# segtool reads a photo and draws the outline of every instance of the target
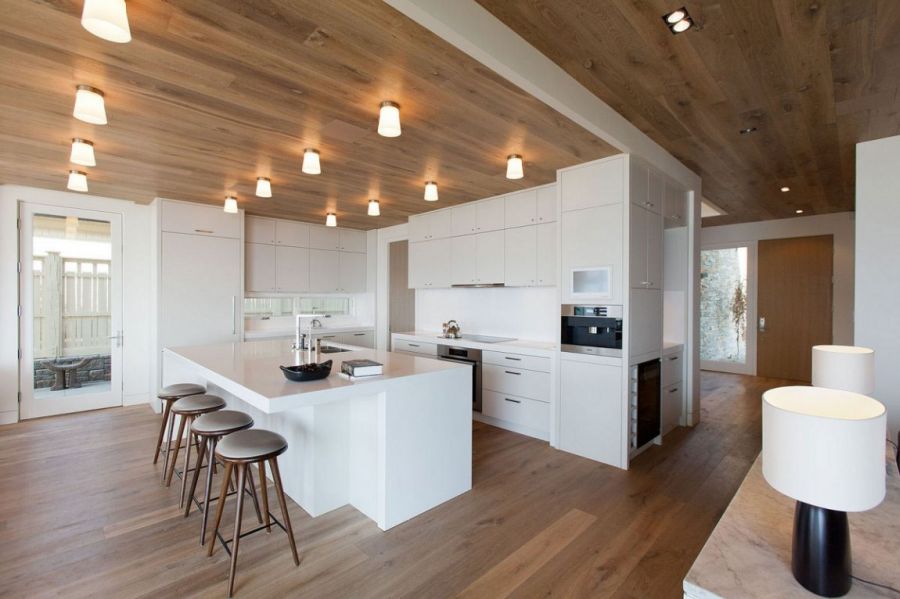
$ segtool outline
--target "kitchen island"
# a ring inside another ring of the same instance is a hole
[[[209,393],[223,396],[229,408],[248,412],[254,419],[255,427],[276,431],[287,439],[290,449],[279,458],[285,492],[313,517],[350,503],[386,530],[471,489],[472,454],[471,369],[458,364],[379,350],[363,349],[322,355],[318,361],[334,360],[330,377],[310,382],[286,381],[278,366],[301,364],[306,352],[293,351],[287,340],[270,340],[163,349],[163,383],[190,382],[205,384]],[[363,358],[383,363],[384,375],[351,379],[339,374],[342,361]]]

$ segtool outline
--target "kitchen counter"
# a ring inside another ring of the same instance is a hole
[[[462,339],[451,339],[440,337],[440,331],[412,331],[414,332],[393,333],[392,338],[445,345],[452,345],[487,351],[495,351],[547,357],[555,357],[558,346],[556,343],[517,339],[513,341],[494,343],[485,343]]]
[[[222,396],[229,407],[252,415],[256,426],[280,433],[288,440],[289,450],[279,458],[285,492],[313,517],[350,503],[386,530],[471,489],[472,438],[471,415],[472,393],[470,368],[459,364],[385,351],[345,347],[354,351],[321,355],[320,361],[333,360],[332,374],[323,380],[300,383],[286,380],[278,366],[301,364],[301,352],[290,349],[290,340],[268,340],[163,349],[163,383],[194,382],[205,384],[209,393]],[[342,361],[359,358],[373,359],[384,364],[384,375],[351,379],[339,374]]]
[[[245,329],[244,336],[246,340],[285,338],[289,338],[293,339],[295,335],[295,328],[266,329]],[[362,325],[358,326],[322,327],[312,329],[314,336],[318,336],[351,332],[362,331],[374,331],[375,327],[371,325]],[[310,332],[304,328],[303,333]]]
[[[816,598],[794,579],[791,570],[792,532],[795,501],[770,488],[762,475],[761,458],[757,458],[736,494],[694,563],[683,583],[684,597],[688,599],[716,599],[745,597]],[[891,447],[886,459],[887,489],[885,500],[873,510],[849,514],[853,575],[900,589],[900,475]],[[896,597],[894,593],[854,580],[847,597]]]

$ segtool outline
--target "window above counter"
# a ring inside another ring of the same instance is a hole
[[[327,316],[350,315],[352,310],[351,298],[347,297],[246,297],[244,301],[244,317],[248,319],[258,319],[262,320],[283,317],[290,317],[296,314],[319,314]]]

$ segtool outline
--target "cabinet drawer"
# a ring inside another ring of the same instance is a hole
[[[550,372],[551,361],[550,358],[508,353],[489,351],[485,351],[482,356],[484,364],[490,364],[543,372]]]
[[[682,383],[677,383],[663,389],[661,400],[661,433],[664,435],[679,425],[682,413],[683,401],[684,394]]]
[[[227,214],[220,208],[205,205],[167,201],[162,201],[160,220],[161,230],[170,232],[240,239],[241,230],[239,214]]]
[[[539,431],[545,432],[549,431],[549,404],[524,397],[490,391],[484,391],[482,413],[486,416],[513,423]]]
[[[393,351],[405,352],[430,356],[437,356],[437,344],[424,342],[397,339],[393,341]]]
[[[672,354],[663,356],[662,361],[662,386],[667,387],[676,383],[682,382],[683,378],[683,353],[679,352]]]
[[[340,334],[339,341],[350,345],[361,347],[370,348],[374,347],[374,331],[357,331]]]
[[[550,375],[547,373],[491,364],[485,364],[482,371],[483,389],[528,398],[548,403],[550,399]]]

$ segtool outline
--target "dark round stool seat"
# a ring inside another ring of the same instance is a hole
[[[251,429],[236,432],[226,436],[217,445],[216,454],[225,461],[257,461],[274,457],[284,453],[288,446],[287,441],[280,435],[270,431],[259,429]]]
[[[176,400],[188,396],[206,393],[206,388],[202,385],[190,383],[180,383],[166,386],[160,389],[157,396],[161,399],[166,400]]]
[[[231,410],[218,410],[220,411],[210,412],[202,415],[192,423],[191,430],[194,434],[208,436],[216,436],[228,434],[248,428],[252,426],[254,422],[252,418],[247,414],[239,411]]]
[[[224,399],[215,395],[203,394],[184,397],[175,402],[172,407],[172,412],[181,415],[193,415],[202,414],[222,409],[226,406]]]

